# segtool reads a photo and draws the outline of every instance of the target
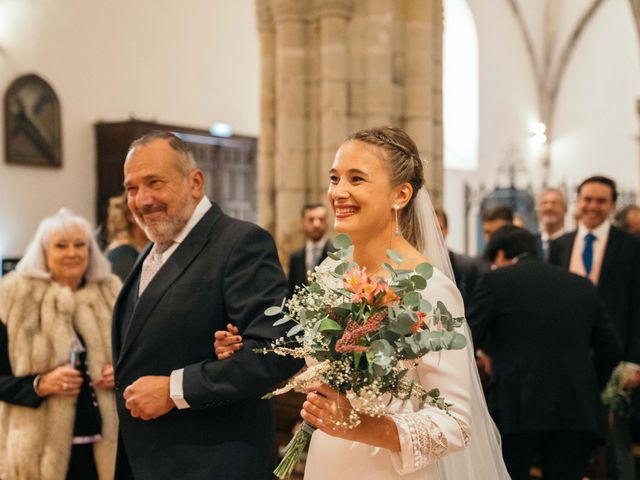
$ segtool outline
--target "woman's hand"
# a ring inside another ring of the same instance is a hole
[[[235,351],[243,347],[242,338],[239,334],[238,328],[229,323],[227,326],[227,330],[216,331],[214,335],[214,350],[218,359],[221,360],[229,358],[233,355]]]
[[[105,364],[102,369],[102,374],[101,378],[97,380],[94,384],[96,388],[105,389],[109,390],[114,388],[115,383],[114,378],[114,370],[112,364]]]
[[[389,416],[373,417],[361,414],[360,422],[356,427],[349,428],[352,406],[346,396],[337,392],[326,384],[322,383],[308,388],[307,399],[304,403],[301,415],[303,419],[328,435],[387,449],[396,452],[400,451],[400,443],[398,431],[393,420]]]
[[[320,430],[329,435],[349,440],[355,440],[357,427],[349,428],[347,426],[350,422],[349,417],[352,411],[352,406],[346,396],[337,392],[324,382],[307,388],[307,399],[303,404],[303,408],[301,411],[302,418]]]
[[[36,394],[42,397],[46,397],[52,395],[61,395],[74,396],[79,394],[83,380],[80,371],[74,368],[69,363],[41,375]]]

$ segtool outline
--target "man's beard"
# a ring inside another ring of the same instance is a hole
[[[181,200],[178,210],[175,215],[171,216],[167,215],[167,209],[166,205],[160,204],[154,204],[144,209],[138,209],[135,213],[136,220],[139,225],[144,231],[148,238],[155,243],[163,243],[174,240],[187,223],[193,212],[189,196],[185,195]],[[148,223],[144,221],[143,214],[163,210],[166,216],[166,220],[157,220]]]
[[[540,223],[546,227],[547,226],[552,225],[550,226],[556,225],[562,223],[562,219],[560,215],[552,214],[542,214],[540,218]]]

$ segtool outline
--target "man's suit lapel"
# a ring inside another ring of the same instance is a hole
[[[598,286],[607,284],[608,282],[607,278],[613,273],[613,266],[615,263],[616,257],[621,248],[620,245],[622,241],[622,237],[617,229],[612,226],[609,231],[609,234],[602,261],[600,273],[598,280]]]
[[[125,337],[122,341],[122,347],[118,359],[119,365],[137,337],[166,292],[183,272],[199,254],[210,239],[209,231],[221,217],[222,213],[218,206],[214,204],[167,260],[149,284],[138,301],[131,317]]]
[[[131,272],[127,277],[114,306],[114,317],[113,322],[114,326],[112,330],[112,343],[114,351],[114,361],[119,358],[123,340],[121,337],[121,325],[125,313],[123,309],[123,304],[128,297],[128,292],[135,286],[140,275],[140,271],[145,258],[149,253],[154,244],[149,243],[143,250],[136,260]]]
[[[569,234],[565,237],[566,241],[561,251],[561,266],[568,270],[570,269],[570,265],[573,248],[577,235],[577,230]]]

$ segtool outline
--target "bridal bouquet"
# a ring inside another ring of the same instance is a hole
[[[269,316],[282,315],[274,324],[295,323],[286,336],[275,341],[270,348],[258,351],[313,360],[310,367],[289,381],[286,386],[269,394],[267,398],[284,393],[292,389],[303,392],[308,385],[324,382],[349,398],[353,407],[347,421],[337,423],[347,429],[359,425],[359,415],[384,416],[391,397],[406,400],[413,398],[422,406],[426,404],[445,410],[451,406],[440,394],[438,389],[427,390],[406,375],[418,358],[429,352],[465,348],[466,337],[455,330],[463,324],[464,317],[453,317],[441,301],[432,306],[421,295],[433,273],[433,266],[424,262],[412,270],[398,269],[387,263],[380,266],[390,273],[390,281],[368,277],[366,270],[352,261],[353,247],[348,236],[339,234],[335,242],[337,251],[328,255],[339,263],[329,269],[321,267],[312,275],[309,286],[299,287],[293,297],[278,307],[271,307],[264,313]],[[283,460],[274,472],[280,480],[289,477],[310,440],[314,427],[304,422],[286,449]],[[388,249],[388,257],[399,266],[404,260],[396,253]],[[335,282],[327,281],[327,276],[335,277]]]

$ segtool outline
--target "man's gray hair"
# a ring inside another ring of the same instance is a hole
[[[545,187],[541,192],[538,198],[539,202],[543,195],[549,192],[558,193],[561,198],[566,209],[567,207],[567,200],[564,191],[559,188],[555,187]]]
[[[176,153],[178,161],[176,166],[185,177],[194,170],[198,168],[192,152],[187,143],[171,132],[165,131],[154,131],[143,136],[133,141],[129,147],[127,154],[127,159],[135,149],[148,144],[156,140],[165,140]]]
[[[61,208],[57,213],[42,220],[37,229],[34,237],[28,246],[23,257],[16,266],[16,271],[25,276],[37,278],[50,279],[52,274],[48,271],[45,253],[45,248],[53,236],[58,233],[63,232],[78,226],[85,234],[89,245],[89,260],[85,279],[89,282],[97,282],[109,278],[111,274],[111,265],[100,249],[90,225],[87,220],[65,208]]]

